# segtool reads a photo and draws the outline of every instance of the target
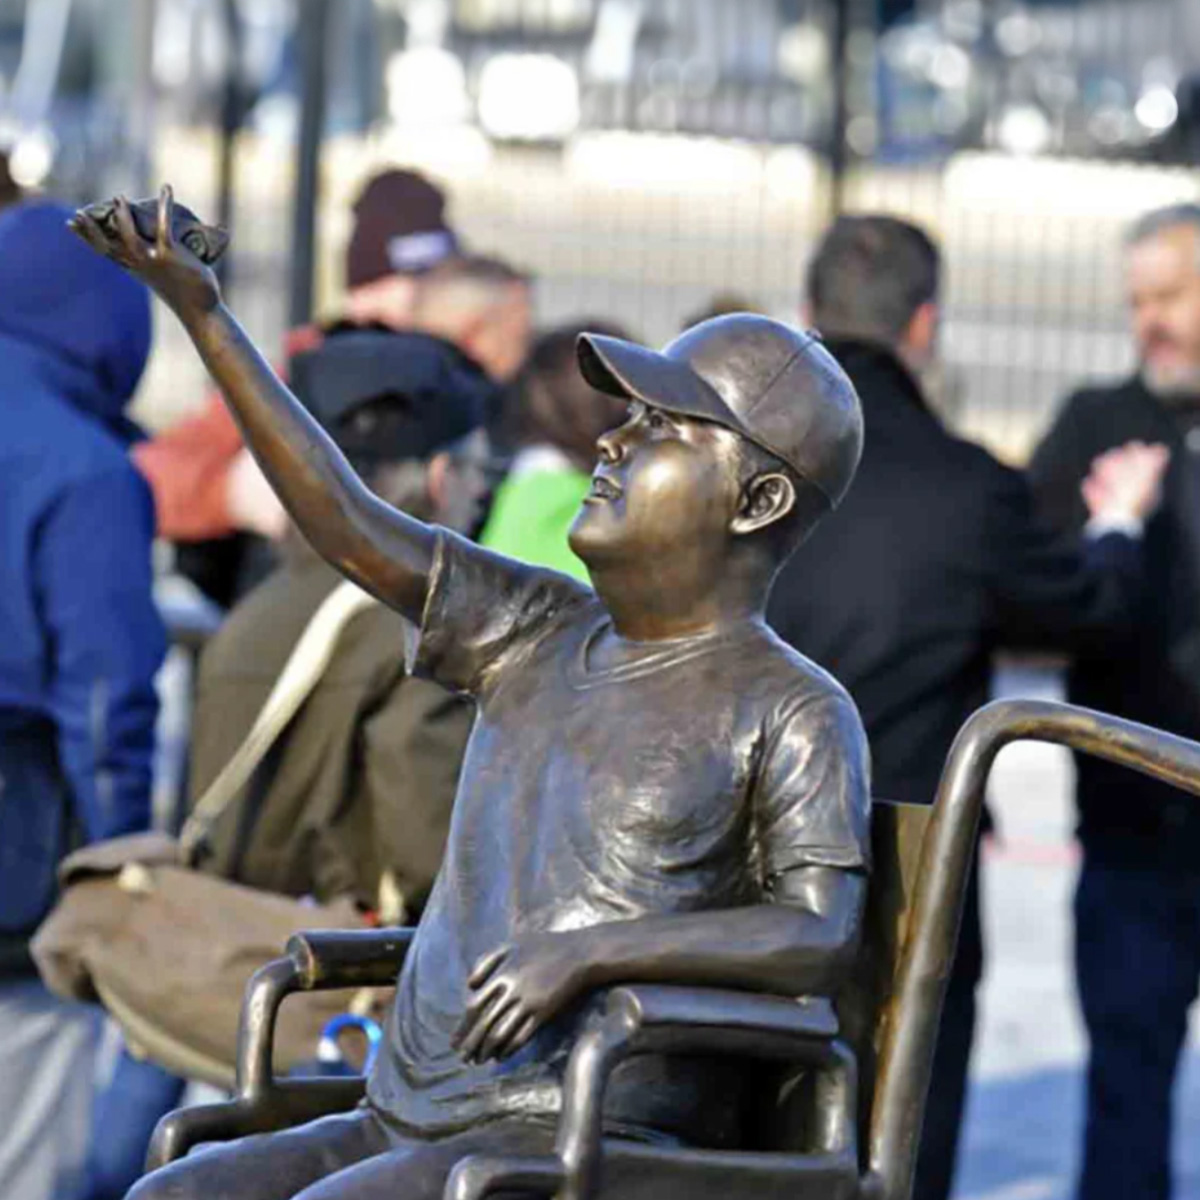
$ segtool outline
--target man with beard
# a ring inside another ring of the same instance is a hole
[[[1084,1200],[1131,1197],[1164,1200],[1170,1193],[1171,1091],[1200,972],[1200,809],[1166,786],[1082,756],[1078,759],[1077,796],[1083,863],[1075,900],[1077,988],[1092,1047],[1087,1086],[1087,1119],[1079,1197]],[[1186,205],[1151,212],[1134,226],[1126,244],[1126,287],[1140,366],[1133,377],[1114,386],[1085,388],[1070,397],[1032,464],[1032,479],[1050,517],[1063,529],[1077,529],[1086,520],[1077,487],[1092,458],[1130,439],[1165,443],[1173,451],[1161,508],[1147,523],[1144,542],[1148,591],[1146,615],[1134,641],[1078,656],[1069,678],[1070,699],[1193,738],[1200,738],[1200,206]]]

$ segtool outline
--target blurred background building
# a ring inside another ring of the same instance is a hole
[[[1066,393],[1086,379],[1115,377],[1133,364],[1121,293],[1120,236],[1129,220],[1155,206],[1200,197],[1200,0],[0,0],[0,138],[15,183],[85,201],[121,190],[143,196],[165,178],[200,215],[229,224],[234,238],[225,268],[232,305],[262,347],[276,353],[290,324],[336,310],[352,200],[366,176],[387,163],[418,166],[446,185],[454,225],[475,249],[500,252],[535,275],[538,318],[545,325],[587,313],[619,320],[645,341],[659,342],[728,293],[777,316],[796,319],[803,268],[817,236],[835,213],[883,209],[920,221],[942,241],[949,270],[942,368],[929,386],[950,426],[1022,464]],[[1079,1117],[1082,1034],[1069,997],[1067,914],[1072,869],[1066,759],[1052,749],[1015,747],[1002,760],[1001,841],[993,850],[985,910],[993,949],[959,1195],[974,1200],[1055,1200],[1068,1194]],[[147,426],[162,427],[204,402],[204,373],[175,321],[162,320],[137,407]],[[1192,1053],[1182,1085],[1179,1196],[1200,1198],[1200,1054]]]
[[[801,267],[813,237],[832,212],[882,206],[922,220],[943,238],[951,268],[941,404],[953,424],[1019,462],[1069,383],[1127,365],[1115,259],[1122,223],[1147,207],[1197,195],[1190,165],[1200,145],[1200,4],[1193,0],[336,0],[0,0],[0,134],[18,181],[85,198],[170,178],[195,207],[235,228],[229,286],[253,333],[272,346],[287,323],[296,216],[294,203],[301,97],[321,71],[319,185],[315,191],[317,309],[333,302],[350,198],[365,173],[389,160],[420,165],[448,184],[458,226],[480,247],[501,246],[539,277],[539,312],[547,321],[585,311],[618,313],[649,341],[663,339],[718,291],[735,291],[775,314],[794,313]],[[200,396],[161,353],[147,383],[141,412],[154,426],[168,421]]]

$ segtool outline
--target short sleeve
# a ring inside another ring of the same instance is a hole
[[[785,709],[769,733],[756,796],[756,823],[764,878],[767,885],[784,873],[801,867],[820,866],[865,871],[870,867],[870,772],[867,742],[861,721],[852,701],[842,692],[832,692],[795,703]]]
[[[478,695],[493,687],[506,664],[518,658],[522,651],[595,597],[589,587],[556,572],[527,565],[482,548],[449,531],[439,529],[424,613],[407,656],[411,672],[457,691]]]

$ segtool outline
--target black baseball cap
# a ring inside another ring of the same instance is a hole
[[[478,369],[450,343],[427,335],[371,329],[333,333],[314,349],[293,357],[289,366],[291,385],[298,398],[329,433],[348,457],[360,463],[426,459],[463,438],[483,424],[486,383]]]
[[[817,336],[758,314],[736,313],[703,321],[658,351],[612,337],[584,333],[578,340],[579,365],[586,379],[601,392],[636,398],[665,411],[711,421],[736,432],[774,455],[820,491],[835,509],[852,482],[862,451],[863,423],[860,401],[848,377]]]

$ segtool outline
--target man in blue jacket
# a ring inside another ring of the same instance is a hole
[[[144,369],[150,344],[150,304],[144,287],[88,251],[66,230],[67,208],[41,200],[17,205],[0,215],[0,489],[0,932],[0,1173],[6,1195],[32,1200],[68,1193],[63,1174],[81,1149],[72,1138],[85,1134],[91,1087],[91,1016],[53,999],[36,980],[27,942],[54,899],[56,865],[71,846],[143,829],[150,818],[151,764],[157,703],[153,682],[165,650],[164,630],[151,599],[152,499],[126,454],[136,430],[123,413]]]

